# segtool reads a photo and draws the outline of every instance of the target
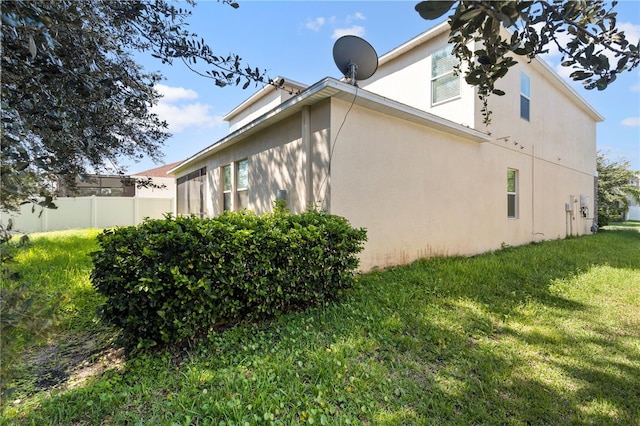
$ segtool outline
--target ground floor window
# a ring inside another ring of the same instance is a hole
[[[185,215],[194,214],[202,218],[205,214],[205,193],[206,171],[206,167],[202,168],[177,179],[177,213]]]
[[[237,211],[248,207],[249,180],[248,177],[248,159],[244,159],[220,167],[221,194],[222,211]]]
[[[507,218],[517,218],[518,212],[518,171],[514,169],[507,169]]]
[[[248,207],[248,160],[246,159],[236,163],[236,190],[237,198],[236,198],[238,210]]]
[[[232,188],[231,165],[226,165],[221,168],[222,195],[222,199],[223,211],[233,210],[232,201]]]

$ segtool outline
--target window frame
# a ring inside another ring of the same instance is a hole
[[[244,158],[235,162],[235,180],[234,178],[235,186],[235,196],[234,198],[236,209],[240,210],[247,207],[247,205],[242,205],[249,201],[248,200],[249,179],[248,172],[248,158]],[[246,164],[245,175],[246,182],[244,186],[240,186],[240,179],[242,178],[240,170],[241,164]],[[243,203],[241,196],[244,195],[245,203]]]
[[[509,168],[507,170],[507,219],[519,219],[519,201],[518,192],[519,186],[519,173],[517,169]],[[513,191],[511,191],[510,184],[511,177],[510,176],[511,173],[513,173]],[[513,214],[511,214],[511,204],[513,204]]]
[[[531,79],[529,75],[522,71],[521,70],[520,79],[520,118],[529,122],[530,122],[531,110]],[[526,101],[526,116],[524,115],[525,110],[523,107],[524,101]],[[526,93],[523,89],[526,81]]]
[[[227,211],[234,211],[233,192],[233,170],[232,163],[231,163],[220,166],[220,181],[222,189],[220,197],[220,206],[222,212]],[[227,206],[226,200],[228,195],[229,206]],[[227,180],[225,170],[229,171]],[[227,183],[229,184],[227,189]]]
[[[248,158],[244,158],[220,166],[220,211],[238,211],[248,207],[249,179],[249,165]],[[242,170],[244,164],[245,171],[243,173]]]
[[[453,45],[448,45],[431,53],[431,77],[430,81],[431,95],[431,106],[437,106],[453,100],[460,99],[461,95],[461,82],[460,75],[455,74],[455,65],[445,71],[435,75],[434,76],[436,56],[446,51],[448,55],[455,58],[452,53]],[[434,88],[437,81],[451,77],[452,75],[456,77],[457,83],[457,94],[441,100],[436,100],[435,97],[436,92]]]

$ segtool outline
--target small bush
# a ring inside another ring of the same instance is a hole
[[[198,331],[226,323],[267,318],[287,311],[300,309],[334,299],[353,283],[355,271],[359,263],[357,255],[362,249],[366,236],[366,230],[353,228],[346,219],[315,210],[293,215],[280,208],[274,213],[258,216],[251,213],[228,213],[213,219],[200,219],[193,216],[148,220],[136,227],[123,227],[105,231],[97,237],[101,250],[92,254],[95,269],[91,278],[97,291],[108,298],[101,311],[104,319],[122,328],[125,346],[141,348],[161,343],[170,343],[194,336]]]

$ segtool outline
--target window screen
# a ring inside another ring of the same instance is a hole
[[[507,174],[507,218],[517,218],[517,192],[518,180],[517,176],[518,176],[517,170],[512,169],[508,169]]]
[[[432,92],[432,104],[436,104],[458,96],[460,95],[460,77],[454,73],[454,68],[458,63],[457,58],[452,55],[452,47],[449,46],[436,52],[432,56],[432,82],[431,86]]]
[[[530,79],[528,75],[524,73],[521,73],[521,83],[520,106],[520,112],[521,118],[530,121],[530,100],[531,96],[530,91]]]

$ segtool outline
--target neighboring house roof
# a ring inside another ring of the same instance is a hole
[[[167,164],[151,169],[130,175],[133,176],[157,177],[167,178],[171,174],[170,171],[180,165],[183,161],[179,161]]]
[[[326,77],[302,92],[286,101],[189,158],[168,172],[175,173],[186,168],[195,162],[222,149],[241,141],[271,125],[284,119],[302,110],[304,106],[314,105],[323,100],[333,97],[349,102],[353,102],[357,105],[398,118],[477,142],[487,142],[491,139],[489,135],[426,112],[340,81],[334,78]]]

